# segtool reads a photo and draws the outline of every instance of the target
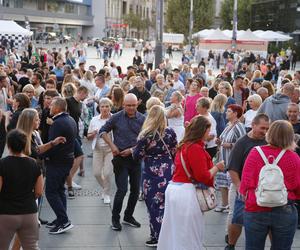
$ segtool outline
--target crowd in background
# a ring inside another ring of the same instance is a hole
[[[203,59],[196,65],[183,54],[182,63],[174,67],[169,47],[167,51],[167,56],[155,69],[153,49],[149,46],[137,48],[131,65],[124,69],[113,61],[114,54],[109,52],[109,48],[96,46],[97,53],[104,59],[100,65],[87,65],[86,45],[76,44],[71,48],[54,48],[50,50],[35,48],[30,44],[27,51],[20,53],[14,48],[8,49],[3,45],[0,50],[0,157],[8,147],[9,156],[0,159],[0,203],[9,202],[8,206],[0,206],[0,249],[4,249],[16,231],[21,244],[37,249],[38,230],[36,222],[29,218],[18,217],[16,222],[14,215],[35,214],[37,209],[34,199],[42,195],[43,175],[46,180],[46,197],[57,217],[55,221],[43,223],[50,229],[49,233],[56,234],[63,233],[73,227],[66,213],[66,197],[72,199],[76,198],[74,190],[82,188],[72,180],[75,174],[84,177],[86,167],[83,163],[82,139],[86,138],[92,142],[93,172],[103,191],[102,197],[105,204],[111,204],[111,176],[115,176],[117,190],[113,200],[112,230],[121,231],[120,215],[124,198],[130,184],[130,193],[124,216],[124,223],[138,228],[141,224],[132,216],[138,199],[145,200],[149,216],[150,240],[146,242],[146,246],[158,246],[160,250],[186,249],[201,249],[203,245],[203,216],[197,204],[193,185],[185,173],[181,157],[185,160],[193,179],[208,186],[215,185],[222,195],[214,212],[229,213],[225,231],[226,249],[234,249],[244,224],[246,231],[246,249],[262,249],[268,232],[272,232],[271,244],[277,250],[280,239],[284,238],[285,249],[290,249],[298,222],[296,204],[300,197],[299,160],[298,140],[300,136],[299,110],[300,82],[300,70],[290,73],[289,69],[295,69],[295,54],[291,49],[262,58],[250,52],[224,52],[218,59],[211,51],[207,60]],[[288,151],[279,165],[282,169],[289,192],[289,203],[281,210],[265,209],[258,206],[252,196],[246,196],[257,186],[258,172],[251,173],[250,165],[254,162],[259,170],[264,164],[253,147],[262,146],[264,152],[276,156],[282,148]],[[32,157],[25,163],[31,176],[16,188],[10,187],[20,176],[15,162],[27,156]],[[274,226],[278,221],[265,219],[265,225],[259,225],[259,219],[253,217],[256,212],[277,213],[275,219],[285,215],[287,223],[281,219],[278,227]],[[123,47],[116,43],[110,47],[116,56],[121,56]],[[13,224],[9,234],[5,232],[4,221]],[[237,219],[242,217],[246,203],[244,223]],[[288,229],[286,234],[280,230],[280,226]],[[185,220],[180,209],[186,209]],[[27,205],[23,208],[18,204],[25,201]],[[13,170],[8,170],[8,165],[14,165]],[[252,245],[256,239],[258,243],[256,248]],[[250,181],[252,175],[256,181]]]

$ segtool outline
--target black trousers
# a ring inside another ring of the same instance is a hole
[[[1,158],[5,148],[6,140],[6,136],[5,123],[5,119],[2,119],[0,123],[0,158]]]
[[[124,215],[125,218],[129,218],[132,217],[138,200],[139,194],[139,188],[140,184],[141,172],[140,164],[133,160],[131,156],[122,158],[124,157],[117,156],[112,160],[114,168],[115,178],[117,189],[114,199],[113,207],[112,212],[112,218],[115,220],[120,220],[120,214],[122,209],[123,203],[124,198],[128,190],[128,179],[130,186],[130,192],[127,204]]]

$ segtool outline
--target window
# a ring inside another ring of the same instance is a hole
[[[66,3],[65,6],[65,13],[75,13],[75,8],[74,4],[70,3]],[[83,13],[81,14],[85,14],[87,13]]]
[[[122,3],[122,14],[125,15],[126,15],[127,9],[127,3],[128,2],[124,1]]]
[[[39,0],[37,3],[37,9],[40,10],[45,10],[45,0]]]

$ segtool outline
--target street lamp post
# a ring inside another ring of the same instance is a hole
[[[162,60],[162,56],[163,48],[162,49],[163,43],[162,45],[163,39],[163,1],[165,0],[157,0],[156,5],[157,3],[156,17],[156,37],[155,56],[155,68],[158,68]]]
[[[237,4],[238,6],[237,0],[234,0],[234,4],[233,17],[233,26],[232,43],[232,49],[235,49],[236,48],[237,34],[238,16],[237,18]]]
[[[192,38],[193,22],[193,0],[190,0],[190,18],[189,33],[189,42],[190,48],[189,47],[190,51],[192,47]]]

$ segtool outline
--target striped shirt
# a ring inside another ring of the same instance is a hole
[[[238,139],[246,134],[244,124],[240,123],[242,122],[238,122],[233,125],[227,125],[226,127],[220,136],[222,143],[235,143]],[[224,148],[221,144],[220,151],[220,156],[223,161],[224,159],[225,166],[227,166],[228,161],[230,153],[232,149],[232,147],[230,148]]]

